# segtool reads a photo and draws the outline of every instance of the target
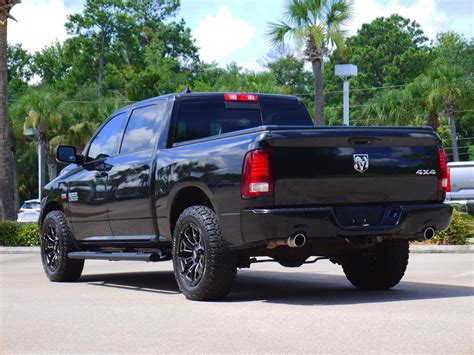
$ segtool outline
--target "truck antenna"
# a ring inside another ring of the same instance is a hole
[[[188,85],[187,84],[186,88],[181,92],[184,93],[188,94],[192,92],[190,86]]]

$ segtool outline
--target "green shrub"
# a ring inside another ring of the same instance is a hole
[[[18,232],[20,228],[20,223],[11,221],[0,221],[0,245],[17,245],[13,243],[15,243],[17,238]]]
[[[35,223],[27,223],[29,224],[25,224],[19,229],[18,234],[18,239],[19,245],[24,246],[32,246],[39,245],[40,241],[39,236],[39,229],[37,224]]]
[[[0,245],[9,246],[30,246],[39,245],[39,234],[38,225],[34,223],[21,223],[10,221],[2,221],[0,224]]]
[[[464,213],[459,212],[455,209],[453,210],[453,214],[450,227],[446,230],[441,232],[436,233],[435,237],[430,241],[434,244],[445,245],[452,244],[459,245],[463,245],[467,243],[467,238],[469,237],[470,229],[468,224],[466,221],[466,217]]]

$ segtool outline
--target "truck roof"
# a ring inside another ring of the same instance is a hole
[[[129,110],[131,108],[145,104],[151,104],[157,101],[164,100],[168,100],[173,98],[186,99],[200,98],[204,99],[215,98],[223,98],[223,95],[227,92],[192,92],[190,93],[176,93],[163,95],[135,102],[129,105],[122,108],[115,112],[116,113]],[[261,98],[273,98],[285,100],[293,100],[297,101],[300,100],[298,97],[294,96],[279,94],[272,94],[252,93],[244,92],[247,94],[255,95]],[[245,93],[243,92],[234,92],[237,93]]]

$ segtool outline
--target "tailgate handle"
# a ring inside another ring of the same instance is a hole
[[[366,145],[371,144],[378,139],[375,137],[352,137],[354,138],[349,138],[348,142],[352,145]]]

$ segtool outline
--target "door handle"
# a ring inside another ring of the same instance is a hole
[[[98,178],[107,177],[108,175],[108,173],[106,172],[97,172],[96,174],[95,172],[95,177]]]

